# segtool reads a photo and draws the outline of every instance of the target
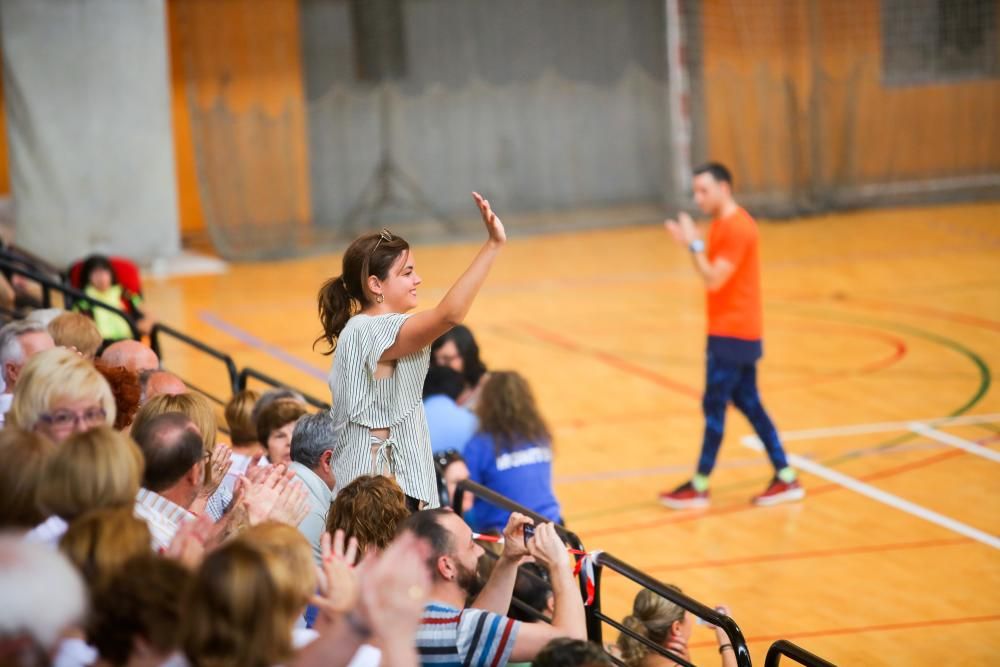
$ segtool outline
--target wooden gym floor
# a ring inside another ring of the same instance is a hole
[[[1000,652],[1000,450],[1000,395],[991,373],[1000,360],[1000,203],[868,211],[762,225],[765,298],[766,357],[761,366],[762,396],[802,471],[809,497],[802,503],[759,510],[747,502],[772,475],[765,456],[754,449],[747,423],[733,411],[713,485],[713,508],[703,512],[673,513],[656,503],[657,493],[686,479],[694,466],[701,434],[700,393],[703,381],[703,294],[686,257],[657,225],[513,238],[468,319],[491,369],[517,369],[529,378],[556,435],[556,486],[568,523],[591,549],[604,549],[709,604],[726,602],[747,636],[757,665],[772,641],[785,637],[839,664],[989,664]],[[328,359],[309,349],[318,329],[314,294],[323,280],[339,270],[339,257],[326,256],[293,261],[235,265],[224,275],[147,281],[148,304],[163,320],[229,352],[240,366],[252,365],[325,399]],[[476,244],[416,247],[423,303],[432,304],[473,255]],[[166,345],[163,364],[208,389],[224,393],[221,366],[175,345]],[[617,617],[626,614],[635,590],[619,576],[605,577],[605,610]],[[711,632],[698,627],[692,640],[695,663],[718,664]]]

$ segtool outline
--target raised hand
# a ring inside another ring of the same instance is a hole
[[[430,588],[431,579],[426,563],[431,552],[430,545],[408,532],[395,539],[378,558],[364,567],[361,574],[361,589],[359,611],[361,616],[378,638],[387,641],[401,638],[411,644],[421,619]]]
[[[515,561],[520,564],[531,557],[529,550],[525,543],[524,536],[524,529],[526,525],[532,524],[532,520],[526,516],[514,511],[510,516],[507,524],[503,532],[504,539],[503,558]]]
[[[319,568],[319,595],[313,597],[312,603],[320,609],[320,615],[317,621],[317,630],[322,631],[323,624],[332,624],[340,614],[348,612],[357,605],[360,592],[360,583],[357,570],[352,566],[357,556],[357,540],[352,537],[345,547],[343,530],[337,530],[332,540],[329,533],[324,533],[321,537],[322,564]]]
[[[503,245],[506,241],[505,229],[500,219],[492,210],[490,206],[489,201],[477,192],[473,192],[473,197],[480,211],[484,223],[488,232],[490,241]]]
[[[550,570],[561,567],[569,568],[568,554],[565,545],[551,522],[535,526],[535,535],[528,543],[528,550],[531,556]]]
[[[210,475],[202,489],[201,494],[207,497],[211,497],[216,491],[222,482],[232,465],[232,450],[230,446],[224,443],[218,443],[215,447],[211,454],[210,461]]]

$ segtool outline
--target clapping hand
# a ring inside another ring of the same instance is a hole
[[[681,212],[678,216],[676,220],[672,219],[665,221],[665,227],[677,243],[683,247],[689,246],[691,242],[699,238],[698,230],[691,216],[685,212]]]
[[[318,607],[320,615],[317,621],[317,629],[322,631],[322,624],[332,624],[338,616],[349,611],[355,607],[359,599],[360,587],[358,572],[353,565],[357,557],[358,546],[356,540],[353,536],[345,546],[344,531],[338,529],[332,539],[329,533],[323,533],[321,540],[322,566],[319,567],[319,595],[313,597],[312,603]]]

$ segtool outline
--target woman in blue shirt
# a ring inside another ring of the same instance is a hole
[[[552,452],[550,431],[538,409],[529,385],[521,375],[515,372],[494,372],[484,384],[477,410],[481,429],[466,446],[463,454],[470,472],[470,479],[508,497],[531,510],[555,522],[561,522],[561,510],[552,488]],[[511,513],[476,498],[472,527],[481,532],[503,529]]]

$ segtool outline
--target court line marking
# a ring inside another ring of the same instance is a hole
[[[844,547],[780,553],[769,553],[736,557],[728,559],[705,560],[648,565],[641,567],[643,572],[694,570],[790,561],[821,559],[853,555],[881,553],[893,551],[906,551],[919,549],[949,547],[970,544],[966,537],[948,537],[937,539]]]
[[[972,624],[994,622],[1000,620],[1000,615],[993,614],[989,615],[890,623],[873,625],[813,630],[790,631],[777,635],[746,636],[747,643],[770,642],[780,639],[791,639],[845,635],[902,630],[951,625]],[[710,640],[703,640],[689,644],[691,648],[713,647],[718,644]]]
[[[224,320],[210,311],[202,310],[197,313],[198,318],[204,323],[236,339],[247,346],[262,352],[314,378],[325,381],[327,380],[327,373],[279,347],[267,342],[247,331]]]
[[[781,432],[780,436],[783,441],[790,441],[814,439],[829,437],[841,437],[864,434],[913,430],[912,426],[917,423],[939,426],[947,426],[970,425],[1000,422],[1000,412],[981,415],[969,415],[890,422],[878,422],[788,431]]]
[[[788,454],[788,461],[797,468],[876,501],[899,510],[996,549],[1000,549],[1000,538],[887,492],[796,454]],[[745,447],[763,452],[763,445],[755,435],[741,437],[741,442]]]
[[[966,452],[995,462],[1000,463],[1000,453],[978,444],[945,432],[941,431],[919,422],[914,422],[909,425],[909,429],[914,432],[943,444],[962,450]]]

